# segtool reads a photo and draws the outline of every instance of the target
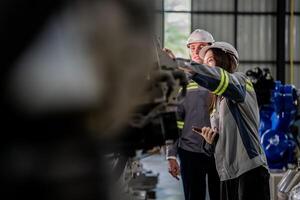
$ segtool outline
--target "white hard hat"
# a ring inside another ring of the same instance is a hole
[[[237,50],[230,44],[226,42],[216,42],[212,44],[213,45],[203,47],[200,51],[199,54],[200,58],[202,58],[203,59],[206,53],[209,49],[211,49],[215,48],[223,50],[224,52],[229,54],[233,56],[234,56],[234,57],[238,63],[239,60],[239,56]]]
[[[193,31],[190,35],[187,41],[187,46],[190,47],[188,46],[192,43],[200,42],[213,43],[214,41],[214,39],[212,35],[208,32],[204,30],[198,29],[197,29]]]

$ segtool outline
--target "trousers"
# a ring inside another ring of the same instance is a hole
[[[181,175],[182,179],[184,192],[185,200],[205,200],[206,194],[206,174],[208,179],[208,188],[210,200],[220,200],[220,182],[218,174],[216,170],[215,161],[213,156],[210,157],[203,153],[198,153],[187,151],[179,147],[178,152],[180,163]]]
[[[249,171],[234,179],[223,181],[221,181],[221,200],[270,200],[270,195],[269,178],[270,176],[268,171],[265,167],[261,166],[260,166]]]

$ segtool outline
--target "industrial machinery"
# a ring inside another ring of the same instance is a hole
[[[298,167],[294,169],[288,169],[283,176],[277,186],[277,195],[279,200],[296,200],[300,199],[299,193],[300,175],[300,170],[299,172],[300,166],[300,160],[298,160]]]
[[[282,170],[295,167],[296,161],[296,152],[299,144],[297,140],[298,132],[295,132],[293,126],[297,117],[297,113],[299,102],[296,88],[292,85],[287,84],[283,85],[280,81],[274,81],[270,74],[269,70],[265,69],[263,70],[257,68],[248,71],[247,74],[251,80],[257,93],[258,101],[260,108],[260,123],[259,132],[261,139],[261,143],[265,152],[270,170]]]
[[[291,85],[283,85],[278,81],[276,81],[274,90],[272,91],[271,106],[272,111],[270,116],[268,108],[265,111],[263,106],[261,109],[261,118],[270,121],[265,123],[264,122],[264,127],[260,129],[261,138],[261,142],[265,151],[267,158],[268,164],[270,169],[285,169],[289,167],[288,165],[296,165],[296,153],[297,145],[295,136],[291,132],[291,126],[294,124],[297,114],[298,96],[297,98],[296,89]],[[263,116],[264,113],[268,113],[267,115],[272,118],[267,119],[268,117]],[[270,125],[272,126],[267,126],[266,124]]]
[[[175,142],[179,136],[179,131],[177,127],[177,123],[176,110],[179,103],[177,97],[180,88],[184,98],[188,82],[186,74],[177,69],[178,61],[170,58],[166,52],[162,50],[159,44],[155,40],[154,44],[155,54],[155,67],[153,72],[149,74],[147,92],[150,98],[138,105],[137,109],[128,123],[128,125],[121,137],[113,142],[116,145],[114,149],[114,156],[111,157],[115,163],[113,174],[120,176],[123,181],[122,188],[126,190],[123,192],[131,198],[140,200],[145,199],[150,199],[149,195],[153,198],[155,195],[154,189],[158,181],[159,175],[145,170],[142,167],[141,159],[151,155],[148,151],[155,147],[165,145],[166,141],[171,142]],[[138,150],[139,154],[135,154]]]
[[[270,104],[271,96],[271,92],[274,87],[274,80],[269,69],[267,68],[261,69],[258,67],[256,67],[252,69],[247,71],[246,74],[250,79],[255,89],[255,91],[257,95],[258,105],[260,106]]]
[[[300,200],[300,183],[299,183],[293,187],[289,195],[289,200]]]

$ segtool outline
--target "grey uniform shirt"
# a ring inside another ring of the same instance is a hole
[[[211,96],[208,90],[200,86],[193,81],[191,79],[187,88],[187,95],[183,99],[182,103],[178,107],[178,120],[182,122],[182,128],[181,135],[174,145],[167,145],[167,159],[176,159],[178,147],[179,147],[187,151],[199,153],[204,153],[203,147],[204,139],[196,133],[192,131],[192,126],[202,127],[205,126],[210,127],[209,112],[208,110],[209,108]],[[179,95],[179,101],[181,98],[179,93]]]

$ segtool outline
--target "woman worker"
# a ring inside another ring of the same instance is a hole
[[[236,72],[238,65],[239,56],[235,48],[227,42],[216,42],[210,46],[205,47],[200,51],[200,55],[204,60],[204,64],[190,63],[185,63],[181,69],[189,73],[191,77],[195,82],[211,91],[214,95],[210,109],[211,117],[211,127],[194,127],[193,130],[203,136],[206,141],[204,148],[207,154],[214,154],[215,158],[216,166],[221,182],[221,200],[270,200],[269,183],[269,173],[267,168],[266,159],[258,138],[259,116],[259,112],[255,92],[251,83],[244,73]]]

